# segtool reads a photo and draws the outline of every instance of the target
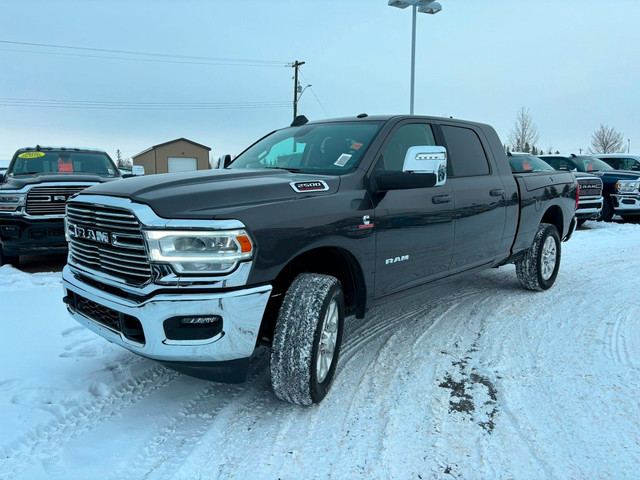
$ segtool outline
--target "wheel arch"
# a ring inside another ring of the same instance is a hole
[[[355,314],[357,318],[363,318],[366,310],[366,286],[362,267],[354,255],[344,248],[336,247],[319,247],[304,252],[291,259],[283,268],[272,283],[273,287],[272,294],[267,306],[262,322],[260,337],[271,340],[277,317],[284,295],[296,276],[302,273],[315,273],[333,276],[339,280],[342,286],[345,303],[345,314]]]
[[[565,237],[567,233],[566,229],[564,227],[564,216],[561,207],[557,205],[551,205],[545,212],[540,221],[540,223],[547,223],[555,226],[559,234],[561,239]]]

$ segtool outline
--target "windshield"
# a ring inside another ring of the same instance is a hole
[[[113,163],[105,153],[95,152],[81,152],[64,150],[24,151],[18,154],[7,173],[17,176],[22,175],[53,174],[69,174],[86,173],[108,177],[120,176]]]
[[[532,155],[510,155],[508,158],[513,173],[520,173],[542,171],[554,170],[551,166],[539,158]]]
[[[339,175],[353,170],[358,164],[381,126],[381,122],[357,122],[352,123],[340,122],[286,128],[275,132],[256,143],[236,158],[228,168],[235,169],[249,168],[254,169],[279,168],[297,172]]]
[[[616,170],[605,162],[597,158],[589,156],[577,156],[574,160],[578,166],[578,170],[586,172],[595,171],[609,171]]]

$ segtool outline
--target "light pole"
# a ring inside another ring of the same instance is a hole
[[[416,28],[416,12],[431,14],[435,14],[442,10],[441,4],[433,0],[389,0],[387,5],[394,7],[403,9],[411,6],[413,7],[412,26],[412,38],[411,61],[411,78],[410,101],[410,114],[413,115],[414,111],[415,70],[415,50]]]

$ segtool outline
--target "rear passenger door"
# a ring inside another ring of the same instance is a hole
[[[496,258],[504,233],[506,221],[506,211],[505,188],[499,172],[490,164],[485,145],[484,134],[479,130],[467,125],[441,124],[440,127],[447,150],[449,170],[447,183],[452,185],[455,199],[454,222],[454,248],[450,271],[454,273],[492,262]]]

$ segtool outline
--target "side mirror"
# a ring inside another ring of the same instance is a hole
[[[144,166],[140,165],[133,165],[131,171],[132,176],[141,176],[145,175],[145,171]]]
[[[435,186],[440,186],[445,184],[447,175],[447,153],[445,147],[437,146],[415,146],[409,148],[405,156],[403,167],[403,172],[407,173],[422,174],[434,174],[436,179]]]
[[[226,154],[222,156],[220,160],[219,169],[223,169],[227,167],[231,164],[232,160],[231,156],[230,154]]]

